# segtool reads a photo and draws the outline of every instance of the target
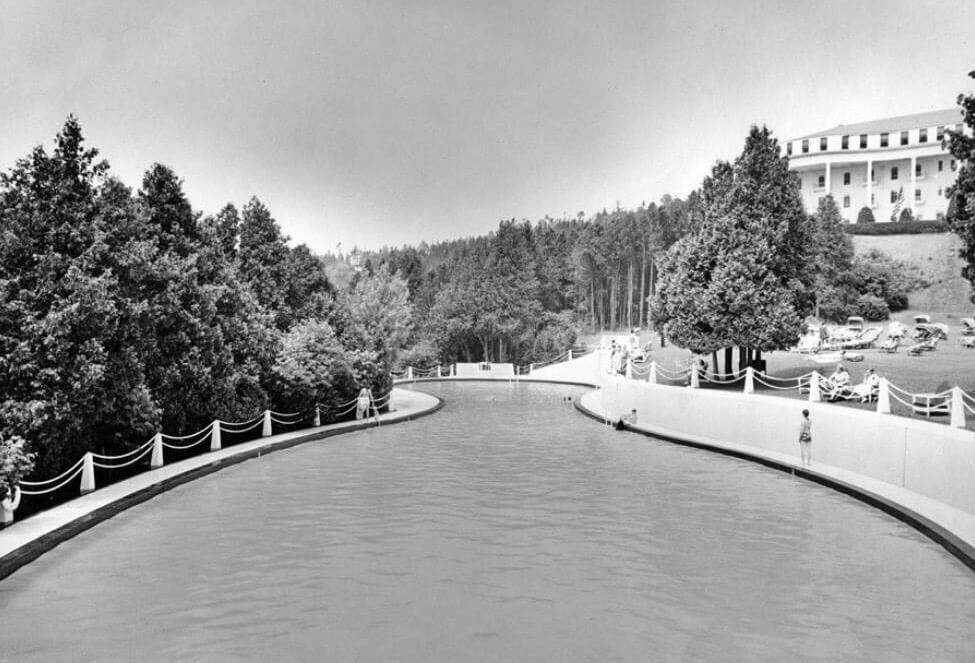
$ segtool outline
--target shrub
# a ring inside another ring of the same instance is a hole
[[[17,435],[5,438],[0,433],[0,499],[6,498],[9,490],[13,489],[26,476],[33,470],[35,455],[27,451],[27,446],[25,440]]]
[[[423,339],[417,342],[410,347],[400,352],[397,359],[395,370],[402,370],[409,366],[424,368],[433,367],[440,364],[439,351],[431,341]]]
[[[869,207],[865,206],[858,212],[856,224],[875,224],[875,219],[874,215],[872,211]]]
[[[912,211],[908,208],[906,208],[901,211],[898,220],[899,223],[910,223],[915,221]]]
[[[856,306],[857,314],[868,320],[885,320],[889,318],[890,311],[887,302],[881,297],[868,294],[863,294],[857,299]]]
[[[914,220],[895,223],[886,223],[850,224],[843,226],[846,233],[853,235],[884,235],[941,233],[948,232],[948,227],[945,223],[937,221],[922,221]]]

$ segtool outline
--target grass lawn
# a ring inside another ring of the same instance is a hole
[[[874,349],[858,351],[865,356],[862,362],[844,362],[854,384],[859,383],[866,368],[873,368],[895,386],[912,393],[937,392],[949,387],[958,386],[975,397],[975,349],[967,349],[960,346],[962,324],[959,318],[931,313],[932,321],[949,324],[949,338],[941,341],[936,350],[914,357],[906,354],[906,347],[915,341],[908,339],[893,355]],[[785,352],[775,352],[762,356],[768,361],[768,374],[781,378],[790,378],[816,370],[822,375],[828,375],[835,369],[836,363],[817,363],[812,360],[814,355]],[[692,355],[688,351],[669,344],[664,348],[659,347],[659,337],[654,334],[651,356],[663,370],[672,371],[686,364]],[[756,383],[757,392],[805,400],[808,396],[793,390],[773,390]],[[893,414],[923,418],[913,413],[911,409],[898,403],[892,398],[891,402]],[[912,330],[914,310],[896,314],[894,318],[908,325]],[[845,401],[836,405],[874,410],[876,405]],[[598,344],[601,334],[594,334],[579,340]],[[968,429],[975,430],[975,416],[967,413]],[[948,416],[932,416],[930,420],[948,424]],[[743,382],[736,384],[709,388],[742,389]],[[642,344],[650,339],[652,334],[644,331],[641,335]],[[889,322],[878,322],[868,326],[886,326]],[[617,334],[626,334],[625,329]]]

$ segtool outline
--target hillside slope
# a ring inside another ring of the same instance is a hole
[[[862,254],[874,248],[896,259],[912,263],[919,268],[930,286],[911,293],[909,299],[911,309],[949,313],[959,316],[970,316],[975,306],[969,299],[970,291],[969,283],[960,275],[964,263],[958,255],[961,244],[960,238],[952,233],[872,236],[857,235],[851,236],[856,254]]]

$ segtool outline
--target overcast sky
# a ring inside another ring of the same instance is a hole
[[[254,194],[266,203],[287,234],[317,251],[415,243],[486,233],[503,218],[531,219],[634,206],[668,194],[683,197],[698,185],[716,159],[732,159],[740,150],[751,123],[765,123],[782,139],[850,122],[953,107],[957,93],[973,88],[975,3],[914,1],[802,2],[519,1],[137,2],[0,1],[0,169],[7,170],[37,144],[49,145],[69,113],[77,115],[88,138],[123,181],[138,189],[142,174],[155,161],[171,166],[180,177],[194,208],[212,214],[229,201],[241,206]]]

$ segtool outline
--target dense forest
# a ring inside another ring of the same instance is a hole
[[[382,268],[338,288],[329,283],[323,261],[303,245],[291,247],[267,207],[254,197],[239,210],[230,204],[213,217],[193,211],[177,175],[158,163],[148,169],[136,193],[112,176],[108,163],[97,159],[97,150],[86,147],[79,122],[69,117],[50,152],[39,146],[0,177],[0,429],[4,436],[21,436],[37,454],[37,476],[51,476],[86,452],[119,453],[142,443],[158,429],[174,436],[201,428],[215,418],[232,421],[248,420],[267,407],[290,413],[320,404],[325,421],[363,385],[380,395],[390,388],[389,373],[399,347],[405,342],[410,318],[406,283]]]

